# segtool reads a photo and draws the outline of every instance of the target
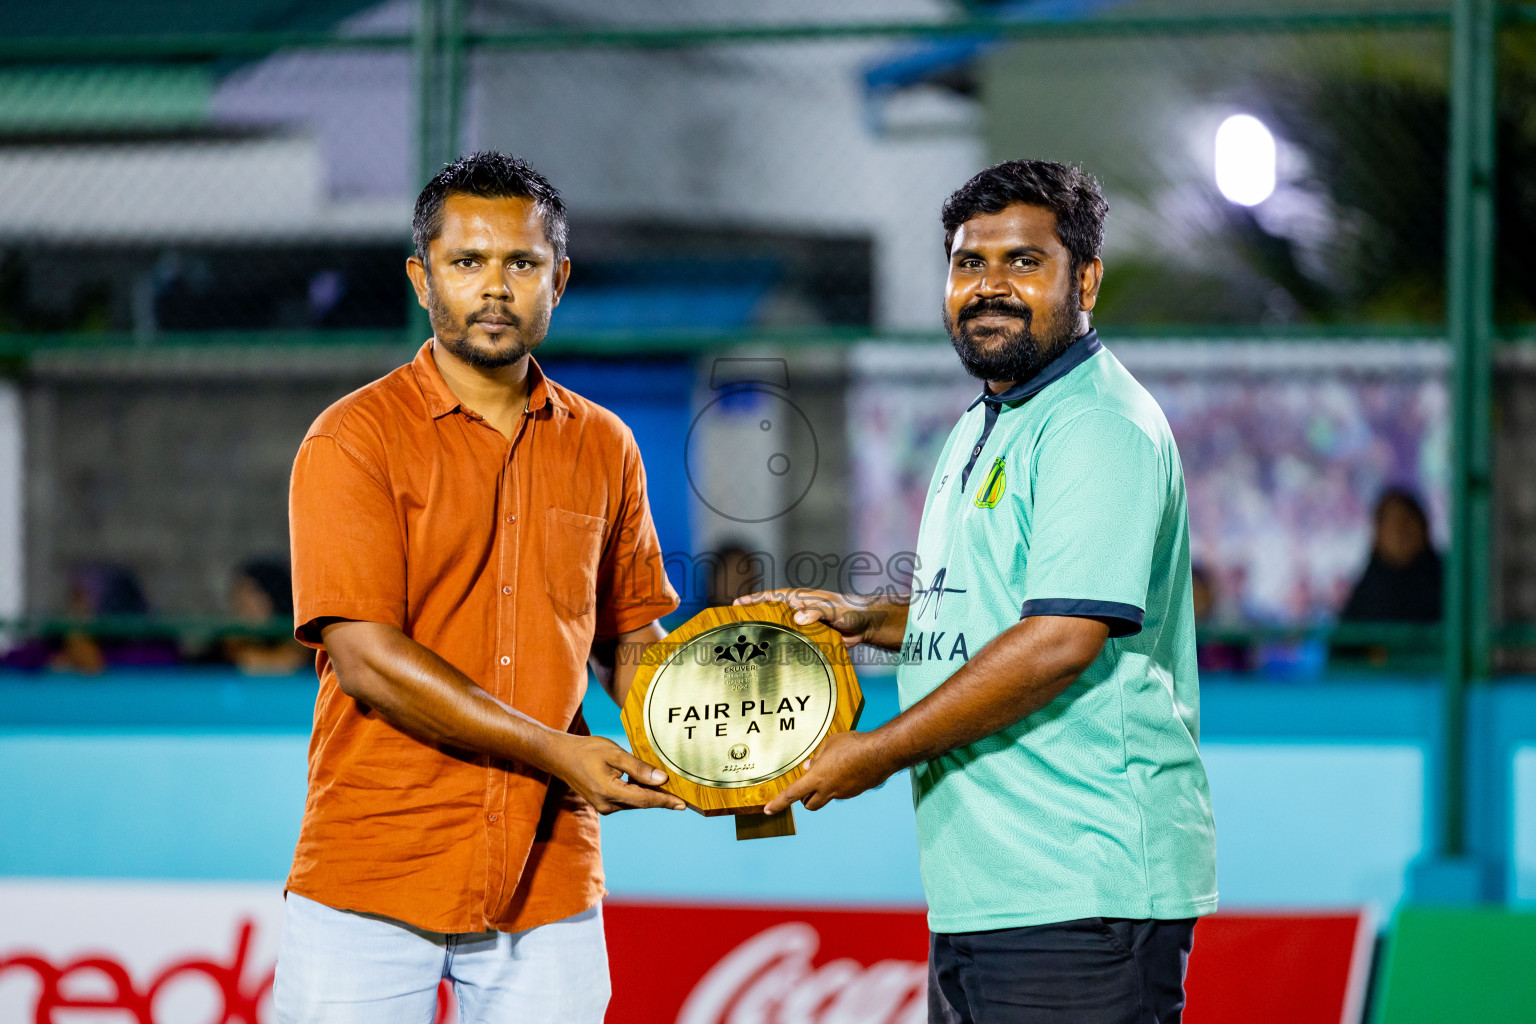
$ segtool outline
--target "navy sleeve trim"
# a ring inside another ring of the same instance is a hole
[[[1076,599],[1038,599],[1024,602],[1019,618],[1044,615],[1088,617],[1108,620],[1111,638],[1120,638],[1134,635],[1142,630],[1144,618],[1144,610],[1132,604],[1104,601]]]

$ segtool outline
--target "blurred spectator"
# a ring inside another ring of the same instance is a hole
[[[1428,522],[1422,505],[1411,491],[1392,487],[1381,494],[1375,507],[1372,549],[1367,567],[1354,586],[1339,616],[1340,623],[1379,624],[1432,624],[1441,620],[1443,605],[1443,566],[1439,555],[1430,544]],[[1422,630],[1397,638],[1391,646],[1378,642],[1358,642],[1367,637],[1342,637],[1350,642],[1331,644],[1330,656],[1337,662],[1366,662],[1379,668],[1394,665],[1400,669],[1425,670],[1440,660],[1432,641],[1425,647]]]
[[[69,613],[77,617],[106,616],[142,616],[148,614],[149,606],[138,578],[132,570],[120,565],[107,563],[79,566],[71,573],[67,602]]]
[[[293,604],[290,568],[286,558],[259,558],[250,560],[241,565],[232,583],[229,600],[234,617],[254,632],[225,637],[220,644],[221,657],[244,673],[256,675],[285,674],[299,671],[311,663],[313,654],[291,636]]]
[[[150,607],[136,574],[125,566],[109,563],[78,565],[70,574],[67,593],[67,614],[74,624],[48,646],[47,666],[58,671],[96,674],[111,666],[172,666],[181,660],[174,640],[144,636],[133,620],[146,618]],[[138,636],[114,636],[123,632],[138,632]]]
[[[1431,547],[1427,517],[1417,497],[1403,488],[1389,488],[1379,497],[1374,514],[1374,535],[1370,560],[1339,615],[1340,621],[1381,623],[1392,622],[1431,623],[1441,620],[1443,605],[1443,569],[1440,555]]]
[[[1191,571],[1194,612],[1197,630],[1201,637],[1197,642],[1198,667],[1200,671],[1217,672],[1247,671],[1251,666],[1250,650],[1245,644],[1210,638],[1210,634],[1221,632],[1216,620],[1219,598],[1216,581],[1203,565],[1193,564]]]
[[[743,544],[731,542],[714,551],[707,597],[707,607],[729,606],[738,597],[764,589],[766,554],[749,551]]]
[[[1216,602],[1214,584],[1208,572],[1202,565],[1193,564],[1191,568],[1193,607],[1196,623],[1205,624],[1212,620]]]

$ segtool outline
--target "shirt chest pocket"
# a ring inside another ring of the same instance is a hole
[[[570,616],[583,616],[592,612],[603,538],[608,523],[602,518],[552,507],[546,510],[544,557],[546,591],[558,610]]]

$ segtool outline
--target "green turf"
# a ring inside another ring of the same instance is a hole
[[[1514,913],[1498,909],[1407,907],[1399,911],[1388,944],[1376,1003],[1375,1024],[1529,1024],[1536,1021],[1536,913]]]

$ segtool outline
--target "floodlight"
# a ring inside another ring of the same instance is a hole
[[[1245,206],[1254,206],[1264,201],[1274,192],[1276,183],[1276,142],[1269,129],[1255,117],[1244,113],[1227,117],[1218,128],[1215,137],[1215,177],[1217,186],[1225,198],[1234,203]]]

